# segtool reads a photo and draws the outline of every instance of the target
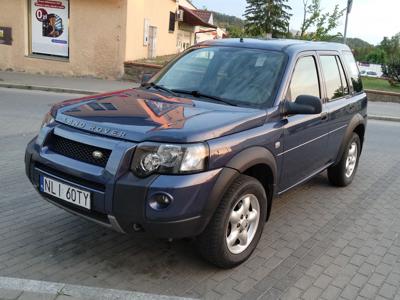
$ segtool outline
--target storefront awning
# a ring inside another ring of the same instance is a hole
[[[180,9],[184,11],[183,22],[192,26],[199,26],[211,28],[217,28],[217,26],[213,25],[208,23],[203,20],[190,9],[182,6],[179,6],[179,10]]]

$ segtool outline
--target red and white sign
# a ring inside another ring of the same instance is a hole
[[[39,0],[35,2],[35,6],[40,7],[45,7],[61,9],[65,9],[66,7],[63,3],[63,1],[59,1],[45,0]]]
[[[55,1],[49,0],[31,0],[31,50],[33,54],[40,54],[64,57],[69,57],[69,0],[59,0]]]

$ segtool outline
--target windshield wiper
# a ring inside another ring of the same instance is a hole
[[[141,85],[144,87],[149,88],[153,88],[155,89],[164,91],[176,97],[178,96],[174,91],[163,86],[155,84],[154,82],[149,82],[151,83],[145,83]]]
[[[173,89],[172,92],[182,94],[186,94],[191,95],[197,98],[206,98],[214,100],[220,102],[224,103],[231,106],[237,106],[237,104],[235,104],[229,101],[222,98],[216,96],[210,95],[205,94],[198,91],[189,91],[185,90]]]

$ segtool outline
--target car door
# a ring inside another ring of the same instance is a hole
[[[285,117],[284,124],[283,151],[277,155],[282,156],[283,166],[280,180],[279,191],[283,192],[318,172],[327,164],[327,160],[325,150],[327,146],[328,136],[327,113],[323,104],[323,109],[321,114],[311,115],[291,115]],[[295,101],[297,96],[302,95],[309,95],[321,98],[324,92],[317,59],[316,52],[307,52],[298,57],[294,67],[289,85],[287,89],[285,101]]]
[[[322,76],[324,79],[326,90],[325,100],[326,104],[326,110],[328,114],[329,137],[328,142],[328,146],[326,149],[330,159],[332,162],[336,159],[348,124],[355,111],[357,109],[357,102],[359,97],[351,95],[350,84],[342,59],[338,52],[325,52],[318,52]]]

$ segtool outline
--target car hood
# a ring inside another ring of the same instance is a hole
[[[56,113],[56,121],[89,132],[136,142],[147,141],[174,142],[200,142],[263,125],[266,118],[266,111],[258,109],[231,106],[211,102],[199,101],[188,98],[167,96],[167,94],[141,89],[131,89],[121,91],[82,98],[63,102],[53,108]]]

